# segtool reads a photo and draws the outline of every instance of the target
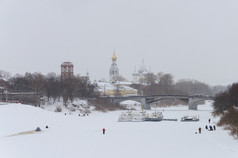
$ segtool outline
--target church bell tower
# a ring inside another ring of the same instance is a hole
[[[112,83],[116,82],[119,75],[119,70],[116,63],[117,58],[115,54],[115,48],[113,54],[112,58],[112,62],[111,67],[109,73],[109,81]]]

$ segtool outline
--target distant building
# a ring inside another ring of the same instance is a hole
[[[138,90],[135,89],[128,86],[123,85],[118,83],[113,84],[106,82],[97,82],[96,85],[97,85],[97,89],[96,91],[102,96],[137,96],[138,94]]]
[[[140,80],[149,72],[146,68],[144,64],[144,60],[142,60],[142,64],[137,72],[135,69],[135,72],[132,74],[133,78],[133,83],[138,84],[140,84]]]
[[[73,70],[74,66],[71,62],[65,62],[61,64],[61,78],[64,79],[72,78],[74,74]]]
[[[109,73],[109,81],[112,83],[116,82],[119,75],[119,70],[117,66],[116,59],[117,61],[117,58],[115,54],[115,49],[113,54],[111,67]]]

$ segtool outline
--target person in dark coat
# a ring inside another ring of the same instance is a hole
[[[210,132],[211,131],[213,131],[213,129],[211,125],[209,127]]]
[[[216,126],[214,124],[213,129],[216,130]]]
[[[206,124],[205,129],[209,130],[208,129],[208,126]]]
[[[199,127],[198,132],[199,130],[199,134],[201,134],[201,127]]]
[[[105,128],[102,129],[103,133],[104,135],[105,133]]]
[[[209,118],[208,122],[210,123],[211,120]]]

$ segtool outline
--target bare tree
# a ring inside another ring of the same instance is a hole
[[[55,101],[57,97],[60,97],[61,87],[61,77],[56,75],[55,73],[49,73],[45,78],[44,88],[45,92],[46,97],[47,95],[48,101],[51,98],[53,98]]]
[[[74,82],[75,84],[75,78],[73,77],[74,78],[70,78],[62,80],[62,84],[61,89],[62,87],[61,95],[63,98],[64,105],[67,106],[67,102],[70,100],[72,103],[73,101],[76,96],[75,91],[75,87]]]
[[[173,76],[170,74],[161,74],[161,76],[157,77],[160,79],[158,84],[159,84],[160,93],[163,94],[173,94],[174,92],[174,85]]]
[[[195,80],[188,80],[182,79],[184,80],[180,80],[176,83],[175,87],[177,87],[175,88],[186,93],[190,95],[199,94],[208,95],[212,95],[212,91],[210,87],[206,84]]]
[[[220,120],[218,124],[220,126],[225,126],[226,129],[230,130],[230,134],[238,138],[238,97],[238,83],[234,83],[233,85],[229,86],[227,91],[219,94],[216,96],[215,101],[213,105],[214,109],[213,114],[216,115],[221,115]]]
[[[154,73],[148,73],[146,74],[145,75],[143,78],[144,83],[147,85],[152,85],[156,84],[157,80],[156,74],[155,76]]]
[[[9,82],[10,86],[10,90],[16,92],[27,92],[32,91],[31,87],[30,86],[30,81],[25,77],[21,75],[18,74],[14,76],[15,77],[10,78]]]
[[[40,73],[32,73],[34,74],[27,73],[29,74],[25,74],[25,77],[29,79],[30,83],[30,87],[36,92],[38,93],[41,92],[43,93],[44,87],[45,77]]]
[[[160,85],[164,85],[162,86],[168,87],[173,85],[173,76],[170,74],[164,74],[164,75],[160,77],[159,84]]]
[[[94,93],[95,85],[90,84],[86,78],[84,77],[76,76],[78,77],[73,77],[68,79],[62,80],[61,93],[61,97],[62,95],[65,106],[68,100],[69,101],[74,102],[72,101],[76,98],[86,98],[94,96]]]

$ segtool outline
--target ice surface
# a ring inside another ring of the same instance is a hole
[[[110,112],[106,113],[94,112],[88,116],[80,117],[77,115],[64,115],[64,113],[56,113],[27,105],[17,104],[0,105],[0,158],[77,158],[81,157],[86,158],[192,158],[204,158],[208,157],[225,158],[238,158],[238,152],[237,148],[238,144],[238,140],[234,140],[233,137],[229,136],[228,132],[218,127],[216,131],[206,131],[204,126],[208,125],[208,119],[211,118],[211,125],[214,125],[218,119],[211,116],[211,102],[206,102],[206,105],[200,105],[197,111],[188,110],[187,106],[182,106],[166,108],[158,108],[155,110],[163,112],[164,118],[177,118],[179,121],[143,122],[116,122],[121,111]],[[197,122],[179,122],[180,118],[185,115],[199,115],[201,121]],[[26,131],[34,130],[39,126],[43,131],[35,133],[23,135],[9,136]],[[202,134],[195,134],[200,126],[202,129]],[[106,128],[106,134],[102,135],[102,128]],[[45,129],[46,125],[48,125],[49,129]]]

